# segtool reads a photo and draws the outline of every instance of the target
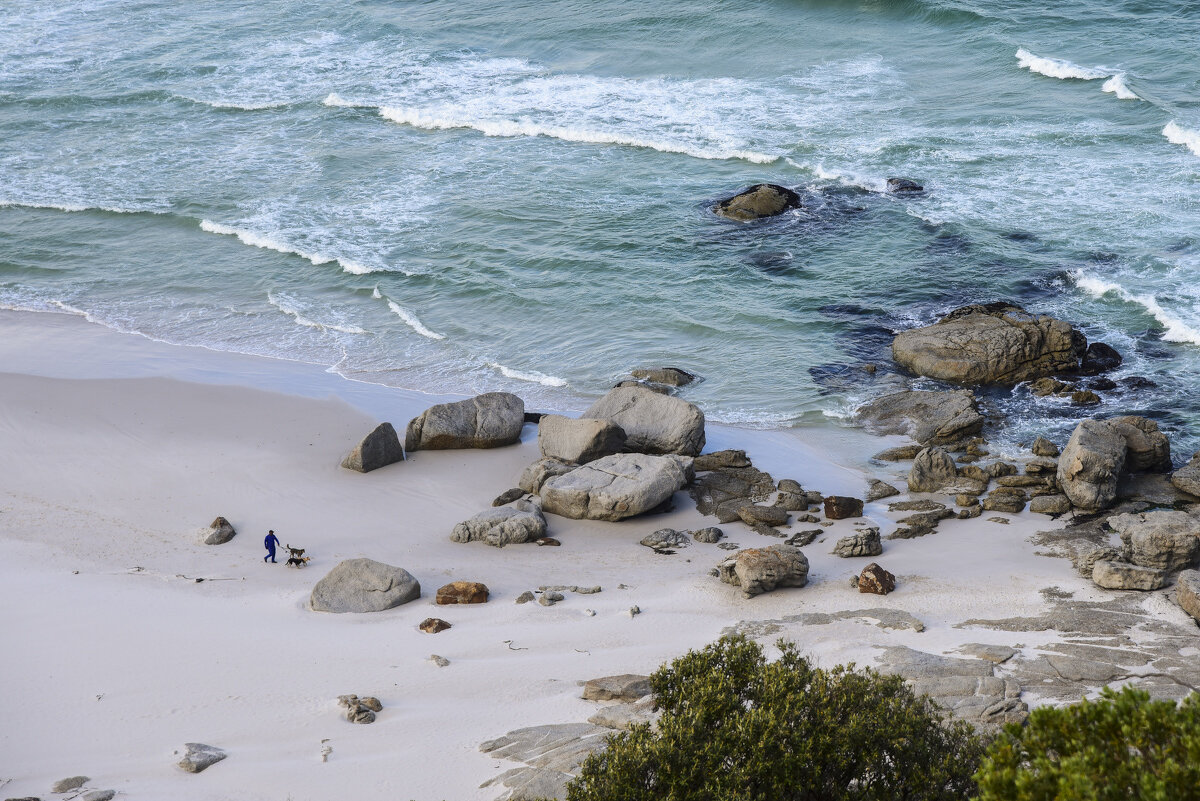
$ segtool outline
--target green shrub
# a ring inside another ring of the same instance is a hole
[[[662,714],[656,731],[644,724],[610,737],[608,749],[588,757],[579,776],[568,785],[568,801],[937,801],[968,798],[975,786],[972,777],[984,750],[967,723],[946,724],[928,697],[916,698],[901,678],[842,667],[827,671],[812,667],[791,644],[780,642],[781,658],[769,663],[758,645],[743,638],[724,638],[700,651],[693,651],[656,671],[650,681]]]
[[[1026,727],[1009,726],[991,746],[977,775],[982,801],[1200,801],[1200,695],[1192,692],[1180,706],[1170,701],[1152,701],[1146,692],[1127,687],[1118,692],[1106,687],[1100,699],[1060,708],[1043,707],[1032,711]]]

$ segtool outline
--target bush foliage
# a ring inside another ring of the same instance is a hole
[[[990,749],[977,775],[982,801],[1172,801],[1200,801],[1200,694],[1191,693],[1180,706],[1171,701],[1152,701],[1146,692],[1127,687],[1118,692],[1106,687],[1099,700],[1058,708],[1043,707],[1033,711],[1025,728],[1010,725]]]
[[[700,651],[692,651],[655,672],[650,681],[662,715],[656,731],[644,724],[611,737],[608,749],[588,757],[579,776],[568,785],[568,801],[938,801],[968,798],[975,788],[972,776],[982,758],[982,746],[967,723],[945,724],[939,711],[927,697],[916,697],[899,677],[841,667],[828,671],[812,667],[791,644],[780,642],[781,658],[769,663],[758,645],[741,637],[726,637]]]

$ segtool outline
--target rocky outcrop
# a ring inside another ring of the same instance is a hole
[[[630,702],[636,701],[650,694],[651,688],[649,677],[644,675],[634,674],[623,674],[592,679],[585,682],[583,686],[582,698],[585,700],[606,701],[612,700]]]
[[[223,760],[227,757],[227,753],[221,749],[213,746],[200,743],[185,743],[185,755],[177,764],[183,770],[193,773],[198,773]]]
[[[236,535],[236,531],[226,518],[222,516],[217,516],[207,529],[203,530],[201,536],[203,544],[210,545],[223,544],[228,542]]]
[[[460,580],[445,584],[437,590],[435,597],[435,603],[439,605],[472,604],[479,604],[486,603],[489,598],[489,589],[484,583]]]
[[[1079,423],[1059,458],[1057,473],[1058,484],[1074,506],[1085,509],[1099,509],[1107,507],[1115,497],[1119,478],[1124,471],[1138,472],[1154,470],[1168,470],[1170,466],[1169,443],[1154,422],[1140,417],[1124,417],[1108,420],[1085,419]]]
[[[657,456],[638,453],[607,456],[545,481],[540,493],[545,511],[574,519],[619,520],[649,511],[668,500],[690,480],[690,460],[675,456]]]
[[[952,312],[933,325],[902,332],[893,339],[892,356],[899,365],[916,374],[962,385],[1011,385],[1058,373],[1076,371],[1086,350],[1086,337],[1068,323],[1046,316],[1036,316],[1015,305],[1004,303],[968,305]]]
[[[1099,560],[1094,563],[1092,579],[1098,586],[1108,589],[1150,591],[1162,588],[1169,583],[1169,575],[1167,571],[1144,567],[1124,562]]]
[[[451,541],[462,543],[477,541],[496,547],[503,547],[509,544],[530,542],[544,536],[548,527],[540,509],[535,503],[520,501],[517,507],[499,507],[486,510],[455,526],[450,536]]]
[[[391,423],[385,422],[379,425],[362,440],[355,447],[342,461],[341,467],[364,473],[404,460],[404,452],[397,433]]]
[[[1120,537],[1129,550],[1129,559],[1136,565],[1160,570],[1175,571],[1194,567],[1200,557],[1200,520],[1182,511],[1156,510],[1142,513],[1125,513],[1108,518],[1108,524]]]
[[[874,527],[861,530],[854,535],[839,539],[832,552],[839,557],[846,558],[876,556],[882,554],[882,548],[879,529]]]
[[[435,405],[408,423],[405,439],[405,450],[409,452],[420,450],[474,448],[494,448],[518,442],[525,417],[523,401],[514,394],[493,391],[459,402]]]
[[[626,450],[639,453],[697,456],[705,445],[704,414],[697,406],[675,397],[659,394],[640,387],[619,387],[612,390],[586,410],[583,417],[611,421],[626,432]]]
[[[808,560],[798,548],[784,543],[759,549],[747,549],[730,556],[718,565],[717,573],[721,581],[740,587],[747,598],[782,587],[803,587],[807,582],[809,567]]]
[[[953,483],[958,473],[954,460],[946,451],[938,447],[929,447],[919,452],[915,458],[907,480],[909,492],[933,492]]]
[[[801,207],[800,195],[789,189],[775,184],[757,184],[744,191],[726,200],[717,203],[713,208],[714,213],[732,220],[747,221],[778,215],[789,209]]]
[[[420,584],[407,570],[365,558],[356,558],[341,562],[316,584],[311,594],[310,605],[314,611],[341,613],[359,613],[380,611],[404,604],[420,597]]]
[[[1200,623],[1200,570],[1187,570],[1180,573],[1177,578],[1176,599],[1182,609],[1194,619]]]
[[[1196,452],[1185,466],[1175,471],[1171,476],[1171,481],[1174,486],[1181,491],[1194,496],[1200,496],[1200,452]]]
[[[862,516],[864,503],[861,499],[845,496],[829,496],[823,499],[824,514],[829,521]]]
[[[538,443],[543,457],[557,459],[564,462],[583,464],[605,456],[621,452],[626,446],[626,433],[620,426],[608,420],[582,418],[574,419],[559,415],[544,415],[540,421],[538,431]]]
[[[524,470],[518,481],[518,488],[530,494],[536,495],[540,494],[542,486],[551,478],[568,473],[575,469],[578,465],[553,458],[544,457],[534,462]]]
[[[928,391],[908,390],[883,396],[861,406],[856,412],[857,418],[868,430],[881,435],[896,434],[909,436],[923,445],[942,445],[955,443],[980,433],[985,421],[978,409],[974,396],[969,390],[949,391]]]

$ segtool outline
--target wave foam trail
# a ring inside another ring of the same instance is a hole
[[[433,331],[424,326],[418,318],[413,313],[389,299],[387,303],[392,312],[398,316],[411,328],[417,333],[432,340],[440,340],[445,339],[445,335]]]
[[[495,362],[488,362],[487,366],[500,372],[505,376],[509,378],[535,383],[549,387],[562,387],[567,385],[567,381],[557,377],[551,376],[535,371],[519,371]]]
[[[268,293],[268,300],[270,304],[289,316],[299,325],[324,331],[329,330],[349,334],[364,334],[368,332],[357,326],[318,322],[304,315],[305,310],[302,303],[287,295],[272,293]]]
[[[1200,132],[1190,129],[1184,128],[1172,121],[1162,129],[1162,134],[1170,143],[1184,145],[1195,155],[1200,156]]]
[[[1110,293],[1117,295],[1123,301],[1141,306],[1164,327],[1163,339],[1167,341],[1194,344],[1200,344],[1200,331],[1163,307],[1153,295],[1130,292],[1117,283],[1085,274],[1081,271],[1077,271],[1072,276],[1076,286],[1095,297],[1100,298]]]
[[[1117,73],[1104,83],[1102,87],[1102,91],[1115,94],[1118,99],[1129,100],[1141,100],[1142,98],[1130,89],[1125,82],[1126,73]]]
[[[1059,79],[1093,80],[1112,77],[1112,71],[1098,68],[1083,67],[1066,60],[1046,57],[1040,57],[1020,47],[1016,53],[1020,68],[1028,69],[1032,72]]]
[[[295,255],[305,259],[317,266],[334,262],[338,263],[343,271],[350,274],[361,275],[377,272],[377,269],[357,262],[323,254],[306,251],[292,246],[269,235],[212,222],[208,220],[201,220],[200,225],[201,230],[211,233],[233,236],[246,245],[267,249],[290,255]]]

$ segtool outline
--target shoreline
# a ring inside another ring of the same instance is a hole
[[[696,529],[714,524],[681,492],[672,512],[610,523],[549,517],[559,548],[451,543],[450,528],[486,507],[537,457],[536,427],[526,424],[520,444],[489,450],[415,452],[409,460],[363,475],[339,467],[340,458],[382,419],[398,426],[442,398],[352,382],[316,367],[156,343],[92,326],[81,319],[0,313],[0,472],[9,477],[0,493],[0,624],[22,646],[0,670],[0,718],[21,723],[0,734],[0,783],[6,796],[44,795],[59,778],[82,773],[132,799],[325,799],[352,795],[491,800],[503,789],[480,785],[520,764],[479,752],[479,744],[523,727],[585,721],[598,707],[580,698],[579,682],[605,675],[645,672],[738,626],[769,642],[784,635],[824,667],[851,661],[870,666],[898,648],[945,656],[972,642],[1027,649],[1031,656],[1064,641],[1062,632],[962,626],[967,619],[1043,615],[1055,609],[1050,587],[1088,604],[1112,597],[1076,573],[1067,559],[1040,556],[1028,538],[1059,525],[1024,510],[1001,526],[983,519],[948,521],[933,536],[887,542],[880,562],[898,577],[895,593],[863,597],[847,583],[867,561],[830,554],[835,539],[853,533],[853,520],[836,521],[804,551],[811,563],[809,586],[748,598],[708,574],[729,552],[698,542],[667,557],[637,543],[658,528]],[[709,425],[707,451],[744,447],[759,468],[829,494],[861,495],[869,475],[895,481],[901,467],[867,468],[866,454],[902,440],[847,429],[764,431]],[[359,615],[318,614],[305,608],[313,584],[341,560],[361,556],[404,567],[422,583],[421,599],[384,612]],[[262,564],[262,535],[270,527],[315,558],[304,570]],[[434,591],[452,580],[483,581],[493,596],[482,606],[435,607]],[[196,777],[173,766],[185,742],[204,742],[227,749],[229,759]],[[385,707],[371,726],[350,725],[339,714],[336,697],[348,693],[379,696]],[[555,607],[513,603],[522,592],[556,584],[603,587],[596,595],[571,594]],[[200,546],[196,533],[217,515],[225,515],[240,533],[224,546]],[[744,549],[779,543],[738,523],[722,527]],[[886,531],[893,523],[886,501],[866,506],[866,517]],[[454,628],[433,636],[416,629],[430,615],[450,620]],[[885,624],[889,614],[919,619],[923,630]],[[445,668],[427,661],[432,653],[451,661]]]

